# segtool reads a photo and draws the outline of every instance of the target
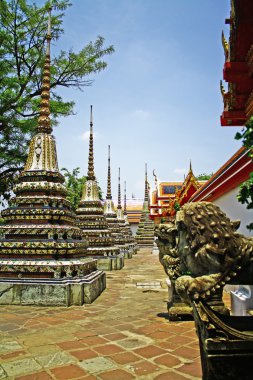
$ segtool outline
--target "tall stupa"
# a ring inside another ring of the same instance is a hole
[[[153,249],[154,237],[154,223],[149,217],[149,192],[148,188],[147,169],[147,164],[145,164],[145,190],[143,206],[140,220],[136,234],[136,240],[139,246],[142,247],[152,247]]]
[[[36,132],[30,143],[28,157],[24,169],[19,176],[18,183],[13,190],[16,195],[10,200],[10,206],[1,213],[6,224],[1,227],[0,250],[0,304],[64,305],[81,305],[85,302],[91,303],[101,292],[105,287],[105,273],[97,269],[97,261],[87,257],[87,241],[83,236],[82,230],[77,227],[75,214],[71,209],[70,203],[66,198],[67,191],[64,185],[64,177],[59,171],[57,159],[56,144],[52,131],[50,119],[50,51],[51,29],[51,10],[50,8],[48,26],[46,52],[43,75],[40,111]]]
[[[127,203],[126,198],[127,200],[126,193],[126,181],[124,181],[124,208],[123,212],[125,224],[124,225],[124,229],[127,239],[129,245],[131,250],[132,250],[133,254],[137,254],[138,250],[138,247],[137,242],[132,232],[129,221],[128,222],[127,207]]]
[[[92,107],[91,105],[90,116],[90,127],[89,148],[88,167],[87,180],[84,185],[81,200],[76,211],[78,220],[78,225],[83,231],[89,243],[89,247],[87,249],[87,256],[88,256],[98,259],[98,268],[109,271],[112,270],[122,269],[124,265],[124,258],[115,242],[105,217],[103,204],[99,197],[99,190],[97,181],[95,176],[94,167],[93,135],[93,120]]]
[[[114,204],[112,200],[111,187],[111,176],[110,153],[110,144],[108,147],[108,162],[107,185],[107,191],[106,198],[104,202],[104,211],[105,217],[107,221],[116,245],[120,250],[120,251],[124,256],[124,258],[131,258],[132,254],[129,249],[129,245],[126,241],[122,227],[121,223],[118,220]]]

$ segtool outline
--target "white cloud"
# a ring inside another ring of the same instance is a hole
[[[135,111],[132,114],[132,116],[140,120],[145,120],[149,118],[150,117],[150,113],[141,109],[139,109]]]
[[[174,168],[174,173],[178,174],[182,174],[186,173],[186,169],[184,168],[176,168],[175,170]]]
[[[80,136],[81,140],[85,141],[89,140],[90,132],[91,131],[86,131]],[[93,138],[96,139],[100,136],[99,135],[98,133],[93,133]]]

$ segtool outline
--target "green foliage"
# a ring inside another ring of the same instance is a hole
[[[175,202],[174,207],[174,209],[176,212],[180,210],[180,204],[177,202]]]
[[[197,176],[196,175],[196,179],[201,181],[202,180],[206,180],[210,179],[213,175],[213,173],[208,174],[204,173],[201,174]]]
[[[8,200],[10,190],[13,186],[13,179],[22,168],[26,158],[28,144],[37,124],[41,90],[42,74],[45,52],[45,40],[47,28],[49,1],[45,1],[44,5],[39,6],[26,0],[0,0],[0,7],[0,195]],[[59,116],[67,116],[73,113],[74,102],[66,101],[56,92],[61,87],[69,87],[81,89],[85,86],[90,86],[93,82],[91,76],[105,69],[108,64],[102,59],[114,51],[113,46],[104,47],[104,37],[98,36],[95,42],[90,42],[78,52],[68,51],[63,51],[51,58],[51,99],[50,104],[52,124],[56,125]],[[71,4],[68,0],[50,0],[53,8],[52,17],[52,41],[56,41],[63,33],[62,25],[64,13]]]
[[[79,176],[80,172],[80,167],[73,169],[71,173],[66,167],[61,169],[65,178],[65,183],[68,193],[67,198],[70,202],[73,209],[75,210],[77,207],[80,201],[82,196],[83,186],[87,179],[87,177],[85,176]],[[102,200],[102,191],[100,187],[98,185],[99,199]]]
[[[79,166],[78,168],[73,169],[71,173],[68,169],[64,168],[61,169],[64,175],[65,179],[65,183],[68,193],[67,198],[70,202],[73,209],[75,210],[77,207],[81,199],[82,194],[83,186],[86,181],[86,177],[85,176],[79,177],[80,170]]]
[[[238,196],[237,197],[240,203],[245,204],[246,204],[247,209],[253,209],[253,171],[250,175],[250,179],[241,184]],[[249,154],[249,155],[253,160],[253,117],[250,118],[250,119],[243,129],[241,133],[236,133],[235,138],[236,140],[242,139],[243,145],[244,146],[248,149],[250,149]],[[253,230],[253,222],[246,227],[250,230]]]

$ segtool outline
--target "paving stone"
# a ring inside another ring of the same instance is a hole
[[[1,346],[4,352],[0,352],[0,359],[6,363],[17,362],[22,359],[32,359],[39,365],[38,369],[29,368],[25,372],[17,374],[16,378],[21,375],[22,380],[49,380],[50,376],[55,380],[59,380],[65,375],[64,368],[70,371],[66,376],[71,376],[72,368],[80,368],[82,374],[76,379],[95,380],[103,380],[103,376],[118,376],[117,380],[122,380],[119,375],[130,376],[139,380],[152,380],[156,377],[160,380],[171,380],[196,379],[201,370],[198,355],[199,351],[198,342],[193,321],[179,322],[170,322],[167,318],[167,293],[163,291],[155,293],[143,293],[141,289],[136,289],[136,282],[162,282],[165,277],[164,271],[157,257],[150,255],[150,249],[143,249],[131,260],[127,260],[123,269],[112,273],[107,273],[107,288],[94,303],[83,307],[72,307],[68,308],[58,307],[1,306],[0,325],[4,331],[0,332],[0,338]],[[176,364],[173,370],[168,366],[154,362],[158,360],[163,363],[169,353],[174,358],[172,364]],[[10,375],[6,380],[15,380]],[[5,343],[12,342],[8,347]],[[2,377],[6,376],[2,370]],[[166,379],[167,373],[171,376]],[[50,363],[50,367],[45,367]]]
[[[48,368],[62,365],[72,363],[75,361],[71,356],[64,352],[60,352],[62,351],[58,352],[57,352],[46,355],[41,356],[37,356],[35,357],[36,359],[44,368]]]
[[[159,367],[147,361],[141,361],[137,363],[133,363],[125,367],[127,368],[131,371],[138,376],[147,375],[159,371]]]
[[[140,357],[138,356],[137,356],[131,352],[124,352],[111,356],[111,357],[114,361],[120,364],[125,364],[134,362],[139,361],[140,361]]]
[[[124,334],[120,333],[114,333],[110,334],[104,335],[104,338],[112,341],[121,340],[125,338],[126,338],[128,337]]]
[[[26,350],[34,356],[41,356],[46,355],[52,353],[59,352],[60,350],[60,348],[56,345],[51,344],[51,345],[36,346],[30,347]]]
[[[0,355],[0,359],[2,360],[6,360],[15,358],[26,355],[27,353],[27,352],[23,350],[20,350],[12,352],[2,355]]]
[[[1,366],[0,364],[0,379],[5,379],[7,376],[6,372],[4,370]]]
[[[43,371],[41,372],[35,373],[18,377],[19,378],[14,378],[17,380],[51,380],[53,379],[47,372]]]
[[[112,369],[116,369],[117,368],[116,364],[109,359],[104,357],[98,357],[90,359],[89,359],[79,362],[79,365],[85,370],[93,374],[94,373],[101,372]]]
[[[199,350],[189,347],[185,346],[181,346],[181,347],[176,349],[173,351],[173,355],[175,355],[188,359],[194,359],[200,356],[200,354]]]
[[[89,359],[95,357],[99,355],[94,351],[89,349],[82,349],[84,350],[72,351],[70,352],[71,354],[72,355],[79,360]]]
[[[166,373],[158,375],[158,376],[153,379],[156,380],[184,380],[189,379],[189,377],[185,377],[182,373],[182,375],[178,373],[171,371],[167,371]]]
[[[3,340],[0,345],[0,354],[10,352],[17,350],[19,350],[23,348],[17,341],[5,341]]]
[[[82,348],[84,348],[84,344],[82,342],[84,341],[80,340],[74,340],[72,341],[67,341],[58,343],[58,345],[61,349],[66,350],[72,350]]]
[[[192,363],[187,363],[183,365],[183,366],[178,369],[179,372],[182,372],[188,375],[189,375],[200,378],[202,377],[202,373],[200,361],[198,360],[197,360]]]
[[[84,343],[89,346],[94,346],[108,343],[109,342],[105,339],[101,337],[95,336],[91,336],[93,337],[87,337],[82,340],[82,343]]]
[[[124,350],[120,347],[116,345],[112,344],[108,344],[103,346],[94,347],[94,350],[100,354],[107,356],[110,355],[118,353],[123,351]]]
[[[111,371],[98,374],[100,378],[104,380],[130,380],[135,378],[136,377],[127,372],[123,370],[119,369]]]
[[[88,373],[78,366],[74,365],[67,365],[69,366],[65,366],[51,369],[50,372],[57,378],[55,379],[64,380],[80,378]]]
[[[166,366],[170,368],[177,366],[181,364],[181,361],[176,357],[168,353],[159,357],[154,360],[156,364],[161,364]]]
[[[152,358],[158,356],[159,356],[166,353],[166,351],[158,347],[151,345],[135,350],[134,352],[137,354],[146,358]]]
[[[36,362],[33,358],[26,358],[20,360],[3,363],[2,364],[3,369],[4,369],[8,376],[16,376],[27,373],[37,371],[42,369],[41,365]]]

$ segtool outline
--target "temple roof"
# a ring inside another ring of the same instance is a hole
[[[190,202],[201,201],[212,201],[218,198],[229,191],[238,186],[242,183],[249,178],[249,174],[253,171],[253,164],[252,160],[248,155],[248,150],[242,147],[215,173],[189,200]]]

